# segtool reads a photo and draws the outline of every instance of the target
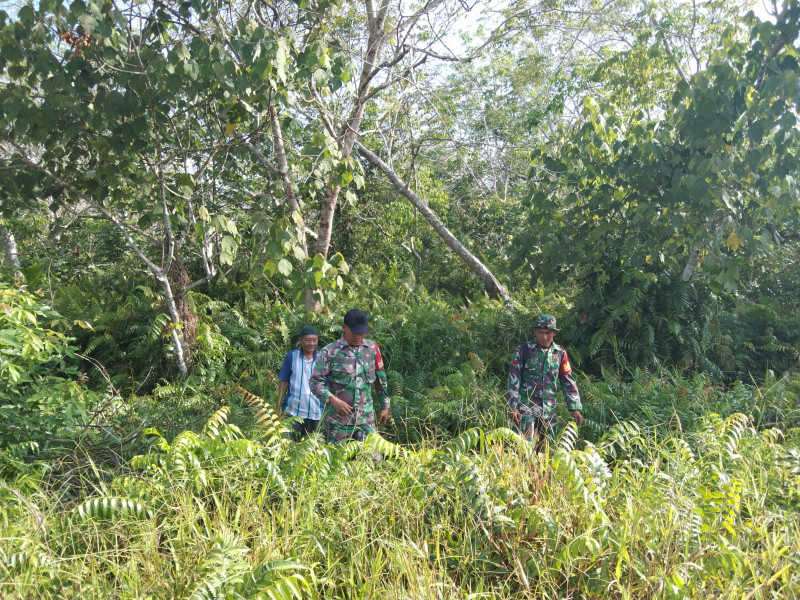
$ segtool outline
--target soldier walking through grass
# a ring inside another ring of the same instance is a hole
[[[507,399],[510,415],[515,425],[526,438],[536,445],[537,450],[542,451],[548,438],[552,441],[557,433],[556,418],[556,392],[560,381],[568,409],[579,427],[583,422],[582,407],[578,390],[565,349],[553,341],[557,330],[555,316],[543,314],[537,317],[534,326],[535,341],[523,343],[516,348],[509,369]]]
[[[390,405],[386,375],[378,343],[364,339],[369,330],[366,313],[354,308],[345,314],[342,327],[343,337],[319,351],[310,386],[311,392],[330,406],[324,418],[328,442],[341,443],[349,439],[363,440],[367,434],[377,431],[371,387],[374,382],[377,398],[383,406],[377,422],[382,425],[388,420]]]

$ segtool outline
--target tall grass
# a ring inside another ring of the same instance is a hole
[[[314,437],[296,444],[283,439],[277,425],[251,440],[244,437],[223,408],[215,412],[201,432],[185,431],[169,441],[151,430],[151,450],[132,461],[126,473],[92,473],[92,488],[76,496],[43,485],[41,476],[19,465],[8,467],[0,492],[0,596],[7,598],[386,598],[792,598],[800,596],[800,455],[797,432],[755,428],[754,420],[738,412],[724,419],[713,414],[698,417],[691,427],[655,427],[626,420],[611,427],[593,443],[580,440],[574,425],[567,426],[547,454],[541,456],[509,429],[470,429],[444,443],[424,442],[409,448],[372,435],[365,443],[332,448]]]

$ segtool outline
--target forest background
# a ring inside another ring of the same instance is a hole
[[[0,595],[7,597],[542,597],[800,597],[798,412],[800,208],[797,191],[800,4],[759,6],[760,19],[746,3],[555,0],[506,2],[301,0],[288,2],[42,0],[38,3],[3,3],[0,13],[0,271]],[[303,324],[315,324],[323,345],[338,338],[343,313],[354,306],[365,310],[385,359],[393,401],[391,422],[365,444],[334,448],[315,438],[291,445],[274,410],[275,374]],[[540,312],[556,314],[583,395],[586,421],[580,431],[562,421],[562,435],[547,456],[536,456],[509,428],[503,397],[508,361]]]

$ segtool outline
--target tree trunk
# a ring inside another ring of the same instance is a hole
[[[383,172],[392,183],[396,189],[412,203],[428,221],[447,246],[484,282],[490,294],[501,299],[507,304],[511,303],[511,298],[505,288],[486,266],[463,245],[438,218],[423,200],[409,188],[389,166],[378,156],[358,141],[355,142],[359,152],[372,164]]]
[[[309,258],[306,234],[306,228],[298,200],[295,194],[287,160],[281,127],[277,110],[271,106],[270,111],[270,119],[274,150],[276,155],[278,174],[282,182],[286,199],[291,210],[301,216],[296,222],[298,229],[298,241],[305,257]],[[318,311],[320,307],[319,303],[314,300],[314,289],[306,287],[304,307],[305,312]]]
[[[20,279],[24,276],[20,270],[21,265],[18,254],[15,238],[13,232],[9,229],[1,225],[0,226],[0,235],[4,243],[6,257],[12,267],[15,278]]]
[[[174,294],[175,309],[179,317],[181,325],[180,340],[184,362],[187,366],[191,364],[192,349],[195,341],[198,320],[185,298],[187,289],[191,282],[187,271],[176,251],[168,273],[170,287]]]
[[[367,22],[369,32],[366,51],[359,81],[359,85],[353,107],[347,120],[339,131],[341,161],[351,156],[354,145],[357,141],[366,104],[371,97],[370,86],[373,79],[378,72],[378,59],[388,37],[384,27],[389,7],[389,0],[381,0],[378,11],[374,11],[373,0],[366,0]],[[338,183],[333,183],[334,178],[339,176],[335,175],[330,178],[321,204],[316,251],[327,259],[332,233],[333,219],[341,188]]]
[[[243,140],[244,146],[248,148],[262,164],[277,174],[281,181],[287,203],[291,211],[300,214],[298,226],[299,234],[299,242],[305,257],[309,258],[308,245],[306,235],[306,228],[291,178],[281,129],[277,111],[271,107],[270,112],[270,119],[273,145],[277,160],[277,165],[273,164],[257,147],[247,140]],[[305,287],[305,295],[304,308],[305,312],[319,311],[320,307],[319,303],[314,300],[314,289]]]
[[[184,348],[181,329],[183,324],[168,276],[161,271],[156,274],[156,278],[162,286],[165,296],[167,312],[170,317],[172,323],[171,330],[171,336],[173,356],[180,372],[185,377],[188,373],[188,368]]]

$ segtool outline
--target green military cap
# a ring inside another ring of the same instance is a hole
[[[552,315],[546,314],[540,314],[537,318],[533,327],[537,329],[541,328],[544,329],[548,329],[556,331],[561,331],[557,328],[556,321],[556,317]]]

